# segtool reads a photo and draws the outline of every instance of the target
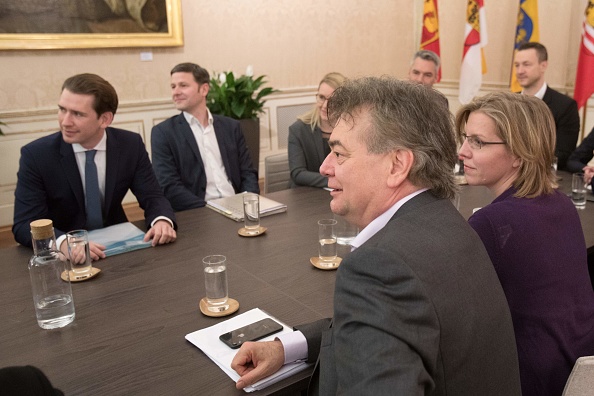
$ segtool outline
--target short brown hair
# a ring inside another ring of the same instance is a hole
[[[199,84],[210,84],[210,77],[208,71],[197,64],[187,62],[176,65],[171,71],[170,74],[171,75],[178,72],[182,72],[191,73],[193,76],[195,81]]]
[[[556,139],[555,124],[551,112],[546,104],[536,97],[507,92],[494,92],[476,99],[461,108],[456,115],[456,126],[458,138],[462,144],[462,135],[471,112],[479,112],[491,118],[495,123],[498,137],[505,142],[507,147],[512,154],[521,159],[521,163],[518,176],[513,184],[517,191],[514,196],[532,198],[544,194],[552,193],[557,186],[556,178],[552,167]]]
[[[74,75],[66,80],[65,81],[62,86],[62,91],[66,89],[72,93],[84,95],[91,95],[94,97],[93,108],[98,116],[107,112],[116,113],[118,106],[118,96],[113,86],[107,81],[98,75],[89,73]]]
[[[535,49],[538,59],[539,63],[541,63],[548,60],[548,53],[546,47],[540,43],[536,42],[525,42],[520,45],[517,49],[518,53],[520,51],[531,49]]]

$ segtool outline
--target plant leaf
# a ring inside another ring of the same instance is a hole
[[[256,78],[246,75],[241,75],[237,77],[230,71],[225,74],[226,77],[223,83],[217,78],[211,78],[210,85],[210,89],[207,99],[207,105],[212,113],[227,116],[236,119],[257,119],[259,114],[263,112],[263,108],[266,101],[263,98],[275,92],[280,92],[270,87],[259,89],[262,85],[266,84],[265,75],[260,76]],[[212,76],[219,76],[221,73],[213,73]]]

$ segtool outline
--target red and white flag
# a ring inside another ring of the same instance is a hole
[[[486,62],[484,56],[483,49],[487,44],[487,32],[485,11],[483,4],[484,0],[468,0],[467,5],[467,18],[465,26],[465,37],[459,87],[459,101],[463,104],[469,103],[478,93],[482,84],[482,76],[486,71]]]
[[[439,31],[438,8],[438,0],[424,0],[424,5],[423,24],[421,40],[420,49],[429,50],[440,56],[440,40]],[[436,82],[441,81],[441,72],[442,68],[440,66]]]
[[[594,0],[589,0],[586,10],[584,19],[582,41],[580,47],[579,57],[576,75],[574,98],[578,105],[578,109],[583,107],[594,92]]]

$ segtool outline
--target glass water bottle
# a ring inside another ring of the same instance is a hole
[[[68,273],[70,266],[68,260],[60,251],[57,246],[52,221],[47,219],[41,219],[30,223],[34,253],[29,262],[29,270],[32,286],[33,297],[36,315],[39,326],[44,329],[53,329],[66,326],[74,320],[75,312],[71,286]]]

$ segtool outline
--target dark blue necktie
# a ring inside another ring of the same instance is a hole
[[[85,168],[85,178],[86,200],[87,222],[86,226],[88,230],[98,229],[103,227],[103,221],[101,199],[101,192],[100,192],[96,165],[94,159],[97,150],[89,150],[85,152],[86,157]]]

